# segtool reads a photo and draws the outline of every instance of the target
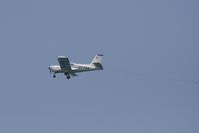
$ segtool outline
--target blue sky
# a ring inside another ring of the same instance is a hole
[[[0,55],[1,65],[0,88],[0,132],[7,133],[32,133],[55,132],[64,133],[68,132],[73,133],[85,132],[86,133],[111,133],[109,132],[119,133],[123,132],[128,133],[144,133],[148,132],[157,133],[199,133],[199,100],[198,96],[199,92],[199,65],[198,61],[199,53],[199,24],[198,8],[199,2],[195,0],[171,0],[163,1],[153,0],[149,1],[145,0],[136,0],[132,1],[124,0],[89,1],[37,0],[32,1],[22,0],[0,0]],[[57,75],[56,79],[52,78],[47,69],[50,64],[57,64],[57,56],[62,55],[69,57],[72,62],[89,63],[97,52],[105,55],[103,61],[104,67],[104,71],[80,74],[79,77],[75,77],[68,81],[63,75]]]

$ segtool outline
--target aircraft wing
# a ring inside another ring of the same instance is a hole
[[[59,56],[58,59],[59,64],[63,72],[64,71],[70,72],[72,70],[71,67],[70,63],[68,58],[64,56]]]
[[[71,73],[72,76],[79,76],[75,73]]]

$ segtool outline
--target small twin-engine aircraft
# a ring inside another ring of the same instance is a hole
[[[53,77],[56,78],[56,73],[64,73],[66,75],[67,79],[70,79],[70,76],[79,76],[75,73],[84,72],[98,70],[103,70],[103,67],[101,63],[102,61],[103,55],[101,54],[97,54],[94,58],[92,62],[89,64],[78,64],[70,62],[68,58],[64,56],[58,56],[58,59],[59,65],[52,65],[48,67],[48,68],[51,74],[52,73],[53,73]]]

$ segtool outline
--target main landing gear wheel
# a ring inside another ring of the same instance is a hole
[[[63,73],[67,76],[68,74],[68,72]]]
[[[56,78],[56,75],[53,75],[53,78]]]
[[[67,79],[70,79],[70,76],[67,76]]]

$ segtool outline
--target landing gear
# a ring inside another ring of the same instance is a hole
[[[65,74],[67,79],[70,79],[70,74],[67,72],[63,73]]]
[[[67,79],[70,79],[70,74],[68,73],[63,73],[65,74]],[[53,73],[53,78],[56,78],[56,73]]]
[[[70,76],[68,74],[67,79],[70,79]]]

